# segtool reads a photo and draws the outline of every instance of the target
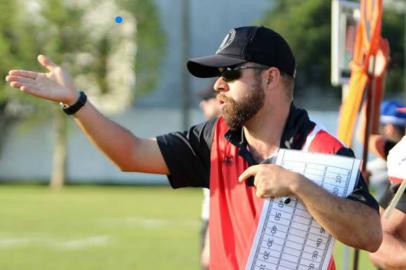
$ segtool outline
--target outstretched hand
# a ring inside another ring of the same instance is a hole
[[[61,102],[67,105],[71,105],[76,102],[78,95],[72,80],[68,73],[59,66],[52,62],[52,60],[42,54],[37,57],[39,63],[50,71],[47,73],[42,73],[25,70],[10,70],[6,78],[6,80],[11,86],[29,94],[35,96],[52,101]]]

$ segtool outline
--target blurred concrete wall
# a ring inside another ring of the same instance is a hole
[[[20,182],[31,181],[48,182],[50,175],[52,163],[52,146],[53,142],[51,121],[35,122],[21,122],[11,130],[0,156],[0,181],[15,181]],[[69,180],[74,183],[82,182],[113,183],[119,184],[126,183],[167,183],[166,177],[156,175],[122,172],[117,168],[89,142],[74,123],[70,120],[70,130],[69,134],[67,171]],[[139,136],[146,138],[176,130],[180,130],[180,112],[174,109],[144,108],[140,109],[132,109],[123,114],[111,118],[121,124]],[[200,112],[196,109],[192,113],[192,119],[196,124],[204,120]]]

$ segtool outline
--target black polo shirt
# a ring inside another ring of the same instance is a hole
[[[157,141],[167,166],[168,166],[170,173],[168,177],[170,183],[173,188],[186,187],[209,187],[210,167],[210,152],[214,131],[214,127],[217,119],[212,119],[203,123],[193,126],[189,130],[182,132],[175,132],[157,137]],[[293,149],[300,150],[305,142],[308,134],[314,128],[315,123],[310,120],[306,111],[302,109],[296,108],[292,103],[288,118],[283,131],[280,148]],[[259,164],[254,159],[250,152],[242,129],[237,130],[229,130],[224,137],[233,144],[239,148],[239,155],[245,159],[249,165]],[[369,192],[361,173],[359,179],[353,191],[347,198],[353,200],[361,202],[377,210],[378,212],[378,204]],[[342,147],[336,154],[351,157],[355,157],[351,149]]]

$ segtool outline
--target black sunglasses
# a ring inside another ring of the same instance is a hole
[[[222,77],[225,82],[230,82],[236,80],[240,78],[242,73],[241,70],[248,69],[254,69],[265,70],[269,68],[269,67],[250,66],[241,66],[233,68],[228,67],[226,68],[221,72],[220,73],[220,77]]]

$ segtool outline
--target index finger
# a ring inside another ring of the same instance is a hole
[[[256,175],[260,167],[260,165],[249,166],[239,177],[238,180],[240,182],[247,180],[249,177],[254,176]]]
[[[23,77],[26,78],[35,79],[39,74],[40,73],[26,70],[10,70],[8,74],[10,75]]]

